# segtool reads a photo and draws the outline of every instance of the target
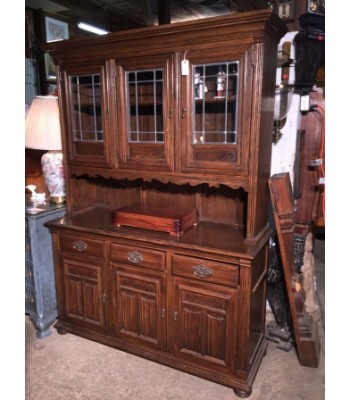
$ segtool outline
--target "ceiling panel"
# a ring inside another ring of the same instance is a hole
[[[265,0],[166,0],[58,0],[54,1],[48,0],[25,0],[26,7],[37,9],[41,9],[67,22],[72,26],[76,26],[76,23],[81,20],[85,22],[99,26],[110,31],[115,31],[153,25],[158,25],[158,2],[162,2],[163,6],[167,1],[170,11],[170,23],[182,21],[216,16],[228,14],[235,12],[252,10],[256,9],[267,8],[269,1]]]

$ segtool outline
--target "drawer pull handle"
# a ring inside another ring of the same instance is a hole
[[[197,265],[192,268],[194,275],[195,275],[200,278],[207,278],[211,276],[212,276],[213,272],[212,269],[209,268],[203,265]]]
[[[34,304],[35,303],[35,299],[33,298],[26,298],[25,301],[27,304]]]
[[[85,241],[79,240],[73,243],[73,248],[78,251],[86,251],[88,247],[87,243],[83,242]]]
[[[27,278],[31,278],[33,275],[31,271],[30,272],[29,271],[27,275],[25,275],[26,280]]]
[[[140,253],[136,251],[132,251],[128,253],[128,260],[133,263],[137,264],[141,263],[144,259],[143,255]]]

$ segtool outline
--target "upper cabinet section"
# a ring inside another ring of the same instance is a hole
[[[64,152],[74,174],[97,174],[107,177],[150,180],[157,179],[163,182],[218,185],[225,184],[235,188],[242,187],[248,192],[258,173],[268,174],[273,122],[273,104],[278,42],[286,31],[286,25],[269,9],[226,16],[112,33],[101,37],[70,40],[63,43],[49,43],[45,47],[58,67],[58,81],[64,127]]]

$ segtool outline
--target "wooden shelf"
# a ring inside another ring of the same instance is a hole
[[[226,101],[229,102],[234,102],[236,97],[237,96],[233,96],[229,97],[206,97],[203,99],[195,99],[196,103],[204,103],[202,102],[209,103],[222,103]]]

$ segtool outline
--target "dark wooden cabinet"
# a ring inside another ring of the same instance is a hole
[[[264,336],[266,293],[267,250],[271,231],[268,224],[268,184],[272,141],[273,103],[278,43],[287,28],[270,9],[228,16],[114,33],[101,37],[52,43],[45,45],[58,67],[60,101],[66,173],[68,214],[63,218],[49,224],[54,245],[59,315],[56,327],[61,332],[71,332],[231,387],[238,396],[248,396],[266,348]],[[164,230],[167,215],[174,216],[178,210],[188,210],[180,215],[199,215],[183,229]],[[144,215],[133,215],[121,224],[115,223],[116,209],[125,210],[154,210],[152,216],[147,215],[147,225],[136,222]]]

